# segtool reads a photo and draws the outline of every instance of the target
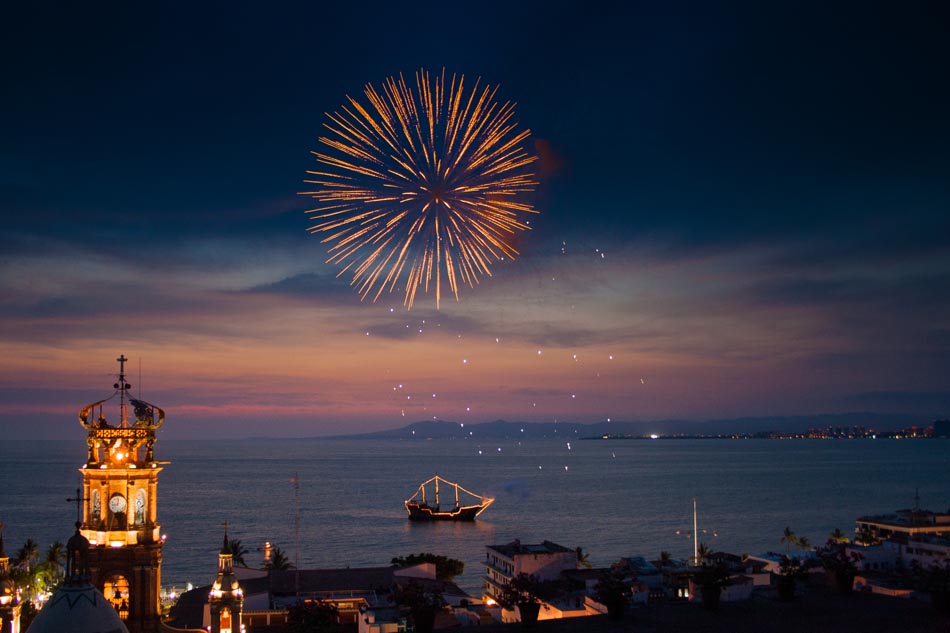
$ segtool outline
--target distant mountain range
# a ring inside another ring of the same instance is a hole
[[[447,439],[469,437],[498,439],[522,437],[540,438],[571,437],[598,437],[604,435],[648,435],[654,433],[664,435],[716,435],[749,434],[772,431],[781,432],[796,432],[814,428],[858,426],[879,431],[899,430],[915,425],[925,427],[934,421],[923,416],[871,413],[845,413],[799,416],[750,417],[699,421],[674,419],[653,421],[605,422],[586,424],[567,422],[512,422],[501,420],[484,423],[463,423],[448,421],[419,421],[400,428],[357,435],[335,436],[340,438],[361,439],[381,439],[418,438]]]

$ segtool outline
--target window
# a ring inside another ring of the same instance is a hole
[[[134,522],[137,525],[144,525],[146,512],[146,491],[143,489],[139,489],[135,495]]]
[[[90,520],[93,521],[99,521],[101,517],[101,499],[99,490],[92,490],[92,508]]]

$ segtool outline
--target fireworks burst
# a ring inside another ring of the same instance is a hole
[[[438,308],[443,274],[457,302],[460,281],[473,287],[482,275],[490,275],[490,262],[518,256],[513,242],[517,231],[527,230],[526,214],[538,212],[521,199],[537,187],[529,168],[536,159],[524,146],[531,130],[517,131],[513,102],[495,103],[498,87],[480,86],[480,79],[467,91],[464,76],[434,75],[422,69],[415,74],[415,92],[402,76],[387,78],[379,91],[368,83],[364,90],[368,106],[349,96],[341,111],[327,114],[326,135],[319,139],[326,152],[313,151],[322,171],[307,171],[315,190],[300,192],[317,200],[317,207],[308,211],[316,223],[309,228],[310,233],[327,233],[321,242],[330,244],[328,263],[342,266],[339,276],[349,271],[362,300],[393,291],[404,278],[405,305],[410,310],[420,285],[427,293],[433,285]]]

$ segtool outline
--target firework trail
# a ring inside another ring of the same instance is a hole
[[[469,91],[463,76],[430,73],[424,70],[416,71],[414,92],[403,76],[386,78],[380,91],[368,83],[364,90],[365,104],[350,96],[338,112],[327,114],[326,135],[318,138],[324,149],[312,152],[321,166],[307,175],[313,190],[299,193],[313,197],[318,205],[308,211],[315,222],[308,231],[327,235],[321,241],[330,245],[328,263],[342,266],[339,275],[349,272],[362,299],[378,297],[402,284],[405,306],[411,310],[418,288],[434,289],[437,308],[440,302],[443,275],[457,301],[460,282],[473,287],[482,275],[491,275],[490,264],[506,257],[512,259],[519,255],[513,244],[516,232],[528,229],[526,215],[538,212],[522,198],[537,187],[530,165],[537,159],[524,147],[531,130],[517,131],[513,102],[495,103],[498,87],[481,86],[478,78]]]

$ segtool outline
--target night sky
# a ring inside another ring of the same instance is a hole
[[[6,437],[77,437],[77,408],[110,394],[120,352],[129,357],[132,391],[167,410],[166,437],[301,436],[379,430],[433,418],[462,422],[643,420],[873,411],[945,417],[950,411],[950,11],[946,3],[634,3],[202,3],[25,3],[3,9],[0,157],[0,431]],[[519,241],[522,257],[494,266],[494,275],[436,309],[432,295],[421,295],[408,313],[398,293],[362,303],[308,229],[311,200],[300,195],[326,116],[369,83],[420,69],[461,73],[500,86],[500,99],[516,101],[518,124],[531,130],[540,184],[532,202],[540,211]]]

